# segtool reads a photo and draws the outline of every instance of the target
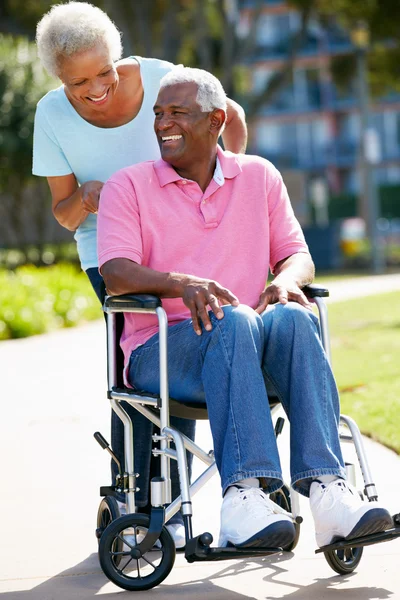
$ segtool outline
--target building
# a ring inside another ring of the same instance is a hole
[[[331,75],[331,63],[334,56],[341,55],[345,56],[355,53],[348,34],[334,22],[323,28],[316,20],[311,19],[304,42],[294,61],[293,75],[288,83],[265,105],[259,110],[250,132],[250,150],[269,159],[283,172],[287,170],[304,178],[304,187],[308,199],[312,198],[314,180],[327,182],[329,196],[359,195],[361,186],[357,167],[360,143],[360,125],[356,81],[352,81],[344,90],[335,85]],[[254,93],[262,90],[268,80],[288,59],[289,41],[300,29],[300,14],[281,0],[265,0],[265,5],[257,26],[255,50],[251,58],[251,83]],[[375,101],[371,108],[371,124],[375,130],[378,143],[378,158],[375,170],[376,185],[400,185],[400,94],[392,94]],[[254,0],[239,0],[240,13],[239,28],[246,32],[255,6]],[[307,199],[302,205],[300,199],[298,208],[302,222],[310,221],[312,212]]]

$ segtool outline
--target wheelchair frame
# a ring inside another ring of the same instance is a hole
[[[207,453],[191,440],[170,425],[167,352],[168,324],[167,316],[158,297],[146,295],[127,295],[115,297],[107,297],[103,308],[107,316],[107,331],[108,397],[112,407],[124,424],[125,467],[123,471],[115,456],[102,436],[97,432],[95,437],[102,447],[107,449],[119,466],[119,475],[115,486],[105,486],[100,489],[100,496],[112,497],[121,492],[125,493],[127,509],[126,524],[136,512],[135,496],[138,475],[134,469],[133,426],[130,417],[121,405],[124,400],[141,413],[160,429],[160,435],[153,435],[153,441],[159,443],[159,447],[153,449],[153,455],[160,456],[160,476],[151,480],[151,502],[152,508],[148,533],[129,555],[137,559],[151,549],[163,530],[164,525],[180,508],[183,516],[186,537],[185,556],[188,562],[264,556],[282,551],[281,548],[212,548],[212,535],[206,532],[193,538],[192,521],[192,498],[217,471],[213,451]],[[160,342],[159,346],[160,394],[156,396],[118,386],[116,323],[116,314],[123,312],[156,314],[158,318]],[[323,552],[330,566],[337,572],[342,574],[352,572],[360,562],[363,546],[400,537],[400,515],[394,515],[395,527],[386,532],[349,541],[338,542],[317,550]],[[359,463],[364,484],[363,492],[369,502],[378,500],[377,490],[372,478],[359,428],[353,419],[340,414],[340,423],[345,425],[349,433],[339,431],[340,441],[353,443]],[[331,360],[327,308],[323,298],[329,296],[328,289],[312,284],[302,290],[317,304],[319,316],[322,343],[330,364]],[[113,575],[113,568],[105,568],[103,555],[105,544],[100,543],[99,554],[101,565],[107,576],[119,586],[131,590],[148,589],[159,583],[167,576],[171,569],[160,579],[137,585],[130,585]],[[291,487],[286,507],[288,511],[281,507],[276,509],[291,516],[295,525],[299,528],[302,518],[299,513],[299,495]],[[204,471],[190,486],[187,469],[186,449],[207,465]],[[177,460],[181,493],[171,504],[170,459]],[[97,535],[99,539],[107,535],[111,527],[98,528]],[[353,484],[353,465],[346,464],[348,477]],[[280,433],[283,420],[276,428],[276,436]],[[111,522],[119,516],[111,514]],[[172,440],[176,449],[169,448]],[[271,407],[272,415],[277,407]],[[297,543],[297,538],[290,549]]]

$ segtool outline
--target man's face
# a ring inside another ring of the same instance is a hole
[[[185,168],[194,164],[197,159],[210,155],[216,143],[215,137],[210,130],[210,113],[202,112],[196,101],[198,85],[192,82],[175,84],[161,89],[154,107],[155,119],[154,127],[163,160],[178,168]]]

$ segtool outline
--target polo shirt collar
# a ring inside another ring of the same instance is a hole
[[[218,145],[217,150],[217,155],[216,166],[213,177],[217,184],[221,186],[224,184],[225,179],[230,179],[236,177],[242,170],[235,154],[225,152]],[[160,159],[154,162],[154,168],[159,181],[160,187],[164,187],[166,185],[177,181],[183,179],[170,164]]]

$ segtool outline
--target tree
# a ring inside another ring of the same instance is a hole
[[[398,66],[400,59],[400,48],[397,42],[400,31],[400,2],[396,0],[366,0],[362,3],[351,0],[288,0],[288,4],[298,11],[300,17],[298,29],[288,41],[287,55],[281,66],[266,83],[264,88],[255,94],[249,82],[249,63],[256,49],[257,31],[265,4],[265,0],[255,0],[248,12],[249,18],[246,29],[242,27],[238,0],[137,0],[133,3],[111,0],[103,0],[102,5],[124,32],[124,40],[130,52],[162,57],[173,62],[179,62],[213,71],[221,80],[228,94],[244,105],[249,119],[257,115],[262,106],[267,105],[291,79],[296,59],[310,33],[310,21],[316,22],[323,28],[329,28],[334,21],[348,31],[361,19],[365,21],[371,32],[371,46],[369,59],[372,93],[381,94],[390,89],[400,89]],[[340,84],[346,84],[354,76],[355,64],[351,50],[349,55],[332,60],[333,77]]]
[[[339,23],[346,29],[351,29],[360,18],[366,22],[371,32],[372,45],[369,60],[372,91],[378,94],[391,89],[400,89],[398,66],[400,59],[400,47],[397,41],[400,37],[400,2],[396,0],[365,0],[359,3],[352,0],[288,0],[287,4],[298,11],[300,16],[300,26],[289,41],[286,60],[267,82],[264,89],[255,94],[249,84],[249,61],[256,47],[256,34],[265,4],[265,0],[256,0],[250,5],[248,26],[246,31],[241,27],[240,12],[240,0],[90,0],[107,12],[122,31],[125,54],[138,54],[163,58],[172,62],[196,66],[212,71],[221,79],[228,94],[245,105],[250,118],[271,101],[278,92],[290,81],[296,58],[309,34],[310,19],[316,21],[323,27],[329,27],[333,20]],[[50,0],[3,0],[0,6],[0,29],[25,33],[33,39],[36,23],[54,2]],[[335,80],[346,83],[355,71],[350,55],[332,62]]]
[[[1,245],[22,245],[29,239],[40,245],[47,227],[50,204],[49,194],[46,183],[32,176],[32,143],[34,118],[37,101],[54,85],[54,80],[50,80],[38,62],[35,46],[26,39],[0,35],[0,192],[1,196],[0,209],[0,233]]]

